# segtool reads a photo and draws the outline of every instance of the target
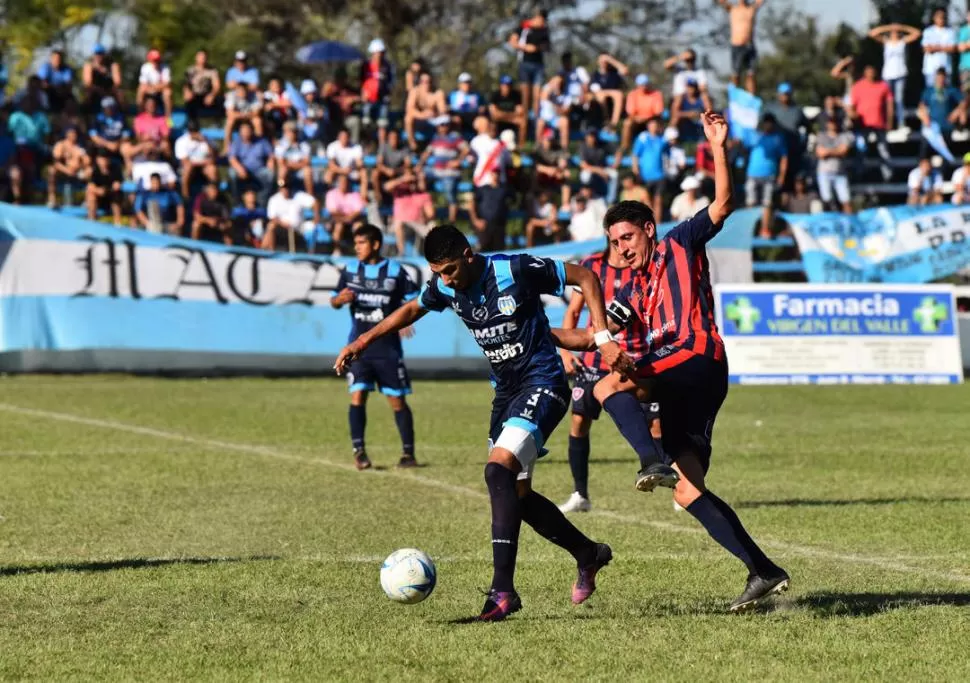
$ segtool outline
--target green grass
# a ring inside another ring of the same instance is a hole
[[[633,490],[634,457],[607,420],[594,428],[591,488],[595,511],[575,519],[588,534],[613,544],[616,561],[601,574],[600,591],[580,609],[568,603],[574,568],[564,553],[523,528],[517,585],[526,607],[504,624],[452,624],[478,611],[490,576],[489,520],[482,474],[490,392],[486,383],[418,383],[413,400],[422,470],[356,473],[350,466],[344,386],[336,380],[183,381],[108,377],[23,377],[0,381],[0,679],[246,679],[359,680],[970,680],[967,640],[970,629],[970,387],[733,388],[715,431],[715,459],[708,484],[736,507],[749,529],[793,575],[792,590],[769,610],[736,618],[722,611],[743,586],[744,568],[707,538],[689,515],[672,511],[669,493],[639,494]],[[436,558],[440,583],[429,600],[408,608],[387,601],[378,584],[379,561],[393,549],[419,546]],[[564,424],[549,445],[553,453],[537,467],[536,488],[559,503],[571,490]],[[391,465],[399,455],[393,422],[382,398],[372,398],[368,446],[377,465]]]

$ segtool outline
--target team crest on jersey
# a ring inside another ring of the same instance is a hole
[[[393,290],[396,284],[396,278],[385,278],[383,286],[387,290]]]
[[[486,306],[477,306],[472,308],[472,316],[473,320],[477,322],[481,322],[485,321],[488,317],[488,311]]]
[[[372,289],[376,289],[378,286],[378,281],[376,280],[366,280],[365,285],[367,288]]]
[[[580,401],[584,395],[584,389],[581,387],[575,387],[572,391],[572,397],[573,401]]]
[[[507,316],[511,316],[517,308],[517,304],[513,296],[503,296],[498,298],[497,303],[498,308],[501,314]]]

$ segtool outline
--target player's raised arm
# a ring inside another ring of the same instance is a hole
[[[419,299],[413,299],[399,308],[373,328],[366,332],[342,349],[334,365],[337,374],[343,374],[351,362],[356,358],[374,341],[379,338],[399,331],[411,325],[425,315],[428,311],[420,305]]]
[[[727,147],[728,125],[724,118],[719,114],[709,111],[702,115],[703,126],[705,135],[710,143],[715,167],[715,197],[708,210],[711,221],[715,226],[721,226],[734,209],[733,188],[733,181],[727,155]]]
[[[594,343],[599,349],[604,361],[614,370],[624,375],[634,372],[635,368],[633,362],[613,339],[609,331],[605,305],[601,285],[595,274],[589,269],[573,264],[566,263],[565,268],[565,278],[568,285],[579,286],[590,312],[590,328],[592,332]]]

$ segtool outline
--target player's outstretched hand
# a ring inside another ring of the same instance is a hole
[[[702,122],[705,135],[709,142],[714,146],[725,146],[727,139],[729,130],[727,122],[722,115],[712,111],[705,111],[702,115]]]
[[[356,360],[360,353],[360,348],[354,344],[349,344],[343,348],[339,354],[333,367],[338,375],[342,375],[346,373],[351,363]]]
[[[630,379],[636,374],[636,367],[633,361],[620,347],[616,342],[610,342],[598,348],[604,360],[614,372],[618,373],[625,379]]]

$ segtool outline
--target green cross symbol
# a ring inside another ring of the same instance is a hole
[[[948,307],[931,296],[927,296],[922,299],[920,306],[915,309],[913,313],[913,319],[919,324],[921,333],[934,333],[939,329],[939,325],[948,318]]]
[[[735,323],[738,332],[744,334],[748,334],[753,332],[761,317],[760,311],[754,306],[748,298],[743,296],[738,298],[733,302],[726,306],[726,315],[727,319]]]

